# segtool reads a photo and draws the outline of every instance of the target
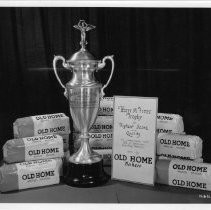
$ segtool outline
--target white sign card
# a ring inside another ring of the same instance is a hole
[[[145,184],[154,185],[155,173],[156,147],[156,130],[158,98],[141,97],[121,96],[114,96],[114,117],[113,140],[112,163],[112,179],[116,179],[121,180],[128,181]]]

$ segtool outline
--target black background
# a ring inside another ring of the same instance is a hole
[[[55,78],[52,67],[53,55],[62,55],[67,59],[80,48],[80,32],[72,27],[81,19],[97,27],[88,33],[88,50],[100,61],[105,55],[114,55],[115,65],[115,72],[110,85],[106,90],[106,96],[121,95],[159,97],[158,112],[179,114],[183,116],[186,133],[200,136],[203,140],[203,157],[206,162],[211,162],[211,104],[210,99],[211,88],[210,84],[211,78],[211,9],[187,8],[0,8],[0,124],[0,147],[9,139],[13,137],[12,124],[17,118],[40,114],[63,112],[69,115],[68,104],[63,95],[63,90]],[[101,83],[105,83],[109,75],[111,65],[107,63],[105,70],[100,72],[96,76]],[[64,84],[71,79],[71,73],[61,69],[59,73]]]

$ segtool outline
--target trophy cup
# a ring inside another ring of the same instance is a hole
[[[66,165],[66,174],[64,174],[64,182],[69,185],[79,187],[91,187],[100,185],[106,183],[109,177],[103,170],[103,161],[102,156],[92,150],[89,144],[89,131],[96,119],[99,107],[100,98],[104,96],[104,90],[109,84],[113,74],[114,68],[114,63],[113,56],[106,56],[101,60],[96,60],[93,56],[86,48],[87,43],[86,38],[86,32],[96,27],[95,26],[88,24],[83,20],[80,20],[78,25],[73,26],[81,32],[81,42],[80,40],[81,49],[75,53],[67,61],[61,56],[55,56],[53,62],[54,73],[58,81],[65,91],[64,95],[68,98],[70,113],[72,117],[75,129],[81,134],[79,136],[81,144],[79,150],[68,158]],[[107,59],[111,61],[112,65],[111,72],[108,81],[104,86],[95,80],[94,73],[103,68]],[[58,60],[61,60],[63,67],[72,71],[72,79],[64,87],[57,73],[56,64]]]

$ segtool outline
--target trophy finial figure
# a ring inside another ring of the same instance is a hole
[[[81,39],[80,43],[81,47],[81,50],[85,50],[85,46],[89,43],[86,41],[86,32],[95,28],[95,26],[93,25],[87,24],[84,20],[80,20],[78,24],[79,25],[74,25],[74,29],[75,28],[81,31]]]

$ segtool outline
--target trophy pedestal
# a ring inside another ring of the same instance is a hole
[[[103,169],[103,160],[101,160],[101,161],[89,164],[81,164],[69,162],[66,163],[66,173],[64,178],[64,182],[68,185],[78,187],[85,187],[83,188],[93,187],[105,184],[109,179],[110,178],[109,175],[106,174]]]

